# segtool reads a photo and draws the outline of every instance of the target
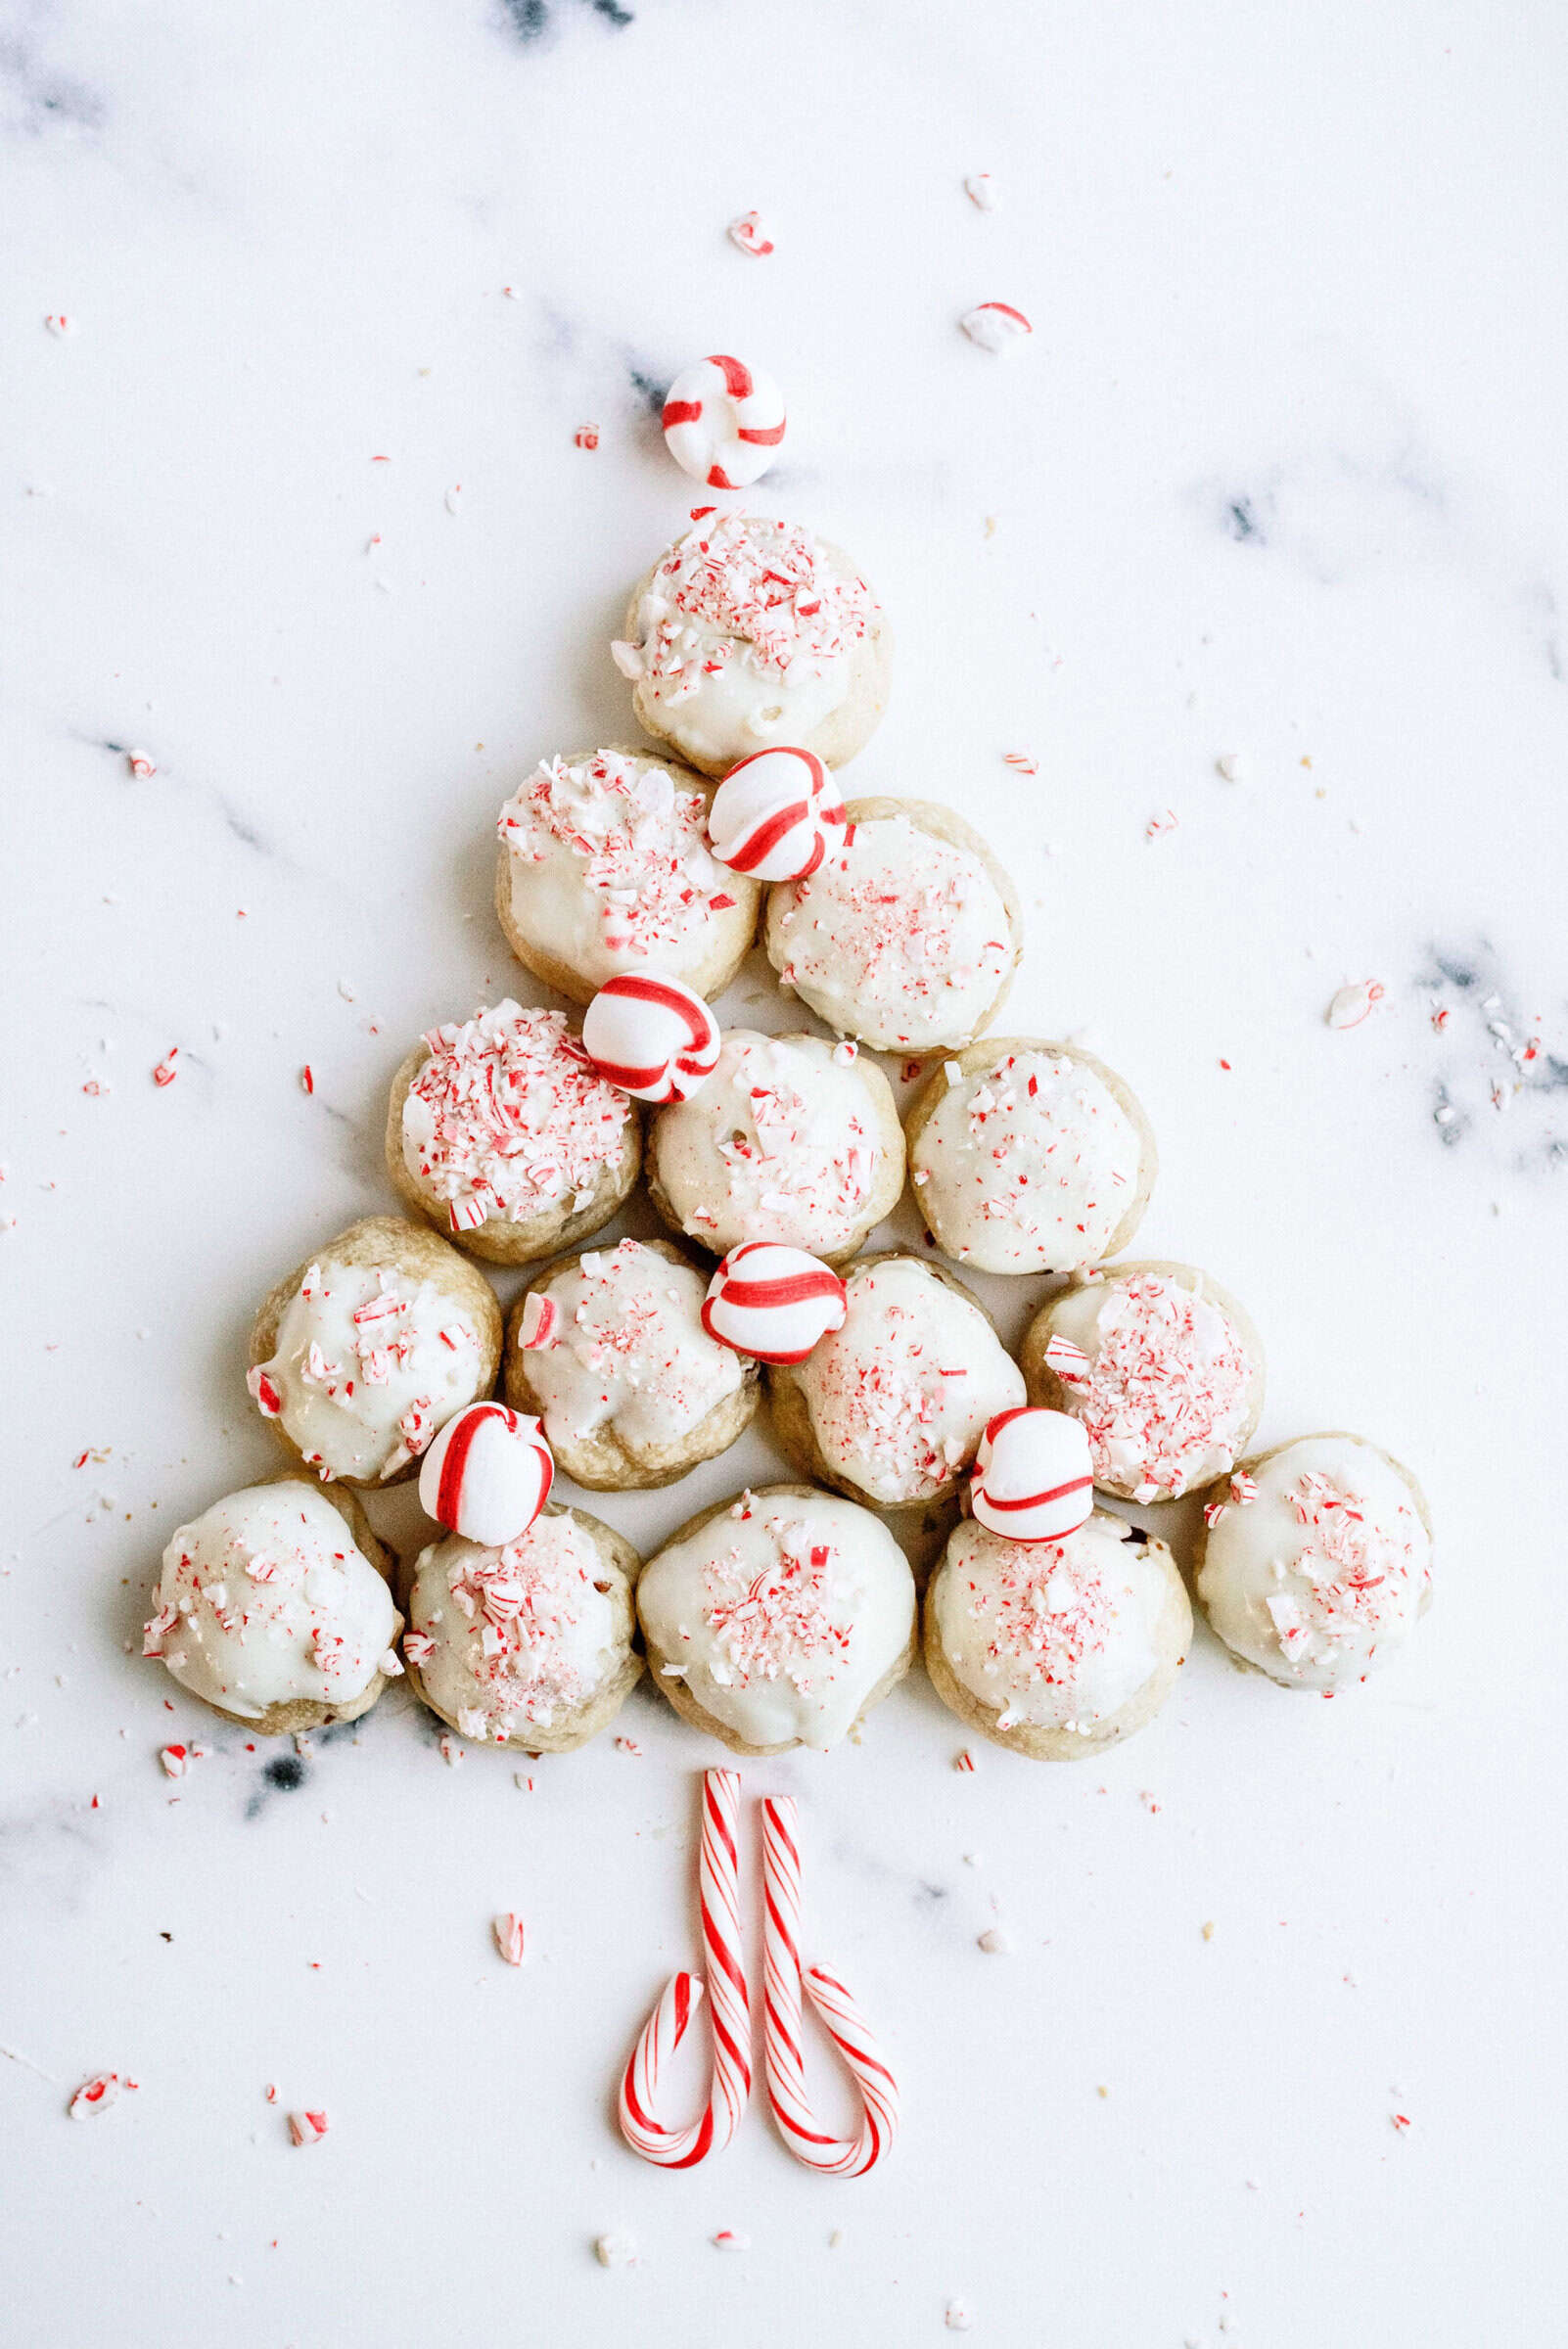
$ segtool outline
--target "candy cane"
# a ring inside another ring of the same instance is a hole
[[[797,1802],[791,1797],[768,1797],[763,1800],[764,1943],[765,1976],[764,2059],[771,2107],[788,2147],[803,2164],[825,2175],[853,2177],[866,2173],[891,2145],[900,2119],[899,2091],[862,2011],[844,1985],[820,1966],[803,1970],[800,1958],[801,1883]],[[820,2130],[807,2096],[802,2047],[802,1997],[803,1989],[858,2085],[862,2108],[861,2128],[853,2140],[832,2139]]]
[[[652,2116],[660,2072],[680,2043],[705,1992],[704,1979],[682,1971],[671,1978],[642,2032],[623,2077],[619,2105],[621,2129],[629,2147],[651,2163],[671,2168],[690,2167],[728,2143],[740,2122],[751,2087],[751,2022],[744,1963],[738,1889],[738,1819],[741,1780],[735,1771],[715,1770],[706,1773],[699,1865],[700,1903],[714,2050],[710,2092],[703,2113],[688,2127],[671,2131]]]

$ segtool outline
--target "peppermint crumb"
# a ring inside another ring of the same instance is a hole
[[[596,2239],[593,2246],[596,2259],[603,2268],[614,2268],[636,2264],[638,2255],[634,2238],[624,2231],[605,2234]]]
[[[966,2304],[957,2299],[950,2299],[946,2305],[944,2319],[946,2328],[956,2331],[966,2331],[972,2328],[974,2321],[973,2316]]]
[[[1229,752],[1217,757],[1215,769],[1223,780],[1234,783],[1248,779],[1251,764],[1242,753]]]
[[[711,2238],[714,2247],[725,2252],[743,2252],[752,2249],[752,2237],[744,2233],[725,2229],[718,2232]]]

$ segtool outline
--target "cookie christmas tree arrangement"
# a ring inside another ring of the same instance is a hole
[[[921,800],[841,798],[836,771],[871,738],[887,702],[892,631],[855,564],[802,526],[704,506],[637,584],[614,655],[654,750],[608,747],[547,759],[500,810],[496,908],[518,963],[583,1008],[582,1021],[508,998],[428,1033],[392,1080],[385,1159],[406,1218],[368,1216],[282,1278],[257,1311],[248,1386],[290,1459],[277,1478],[221,1498],[167,1545],[144,1650],[223,1716],[268,1735],[359,1717],[400,1674],[440,1721],[478,1744],[534,1752],[576,1747],[612,1721],[644,1669],[684,1719],[743,1756],[845,1741],[922,1650],[936,1692],[965,1725],[1023,1758],[1071,1760],[1133,1733],[1167,1701],[1190,1640],[1192,1606],[1169,1546],[1093,1502],[1095,1492],[1142,1506],[1205,1493],[1196,1597],[1234,1659],[1287,1686],[1332,1694],[1364,1678],[1405,1640],[1430,1598],[1430,1523],[1414,1478],[1365,1438],[1320,1434],[1247,1455],[1264,1405],[1264,1353],[1246,1313],[1200,1268],[1125,1262],[1157,1171],[1153,1131],[1130,1086],[1093,1057],[1052,1039],[990,1036],[1024,950],[1016,891],[987,845],[948,808]],[[851,1994],[799,1957],[801,1866],[793,1804],[764,1805],[768,2097],[784,2140],[807,2165],[842,2177],[871,2167],[897,2129],[898,2092]],[[750,2028],[736,1889],[739,1780],[709,1773],[699,1878],[715,2058],[709,2104],[690,2129],[667,2131],[652,2110],[659,2072],[696,2011],[702,1980],[676,1975],[633,2050],[620,2097],[626,2142],[655,2163],[686,2167],[734,2134],[751,2081]],[[549,1499],[556,1463],[588,1492],[663,1487],[728,1450],[765,1395],[777,1445],[800,1480],[737,1494],[687,1522],[648,1564],[608,1525]],[[716,356],[678,383],[664,415],[676,460],[719,488],[755,480],[785,433],[782,400],[760,372]],[[861,1252],[904,1191],[943,1258],[994,1274],[1069,1276],[1036,1313],[1015,1363],[958,1273],[904,1249]],[[831,1033],[721,1032],[710,1008],[759,934],[780,984]],[[849,2142],[824,2137],[806,2102],[799,2038],[804,1994],[859,2084],[863,2124]],[[441,1533],[395,1582],[356,1493],[412,1477]],[[591,1246],[642,1174],[669,1239]],[[870,1050],[936,1058],[903,1117]],[[507,1327],[481,1264],[527,1270]],[[937,1560],[921,1607],[911,1567]]]

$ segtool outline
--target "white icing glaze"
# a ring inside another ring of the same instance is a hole
[[[1127,1539],[1121,1520],[1096,1512],[1062,1542],[1013,1543],[969,1520],[955,1529],[935,1592],[936,1629],[942,1652],[960,1686],[998,1714],[998,1725],[1089,1730],[1135,1697],[1159,1667],[1156,1631],[1170,1589],[1160,1553]]]
[[[926,832],[902,815],[855,823],[814,875],[800,883],[780,885],[769,901],[767,947],[781,978],[828,1024],[881,1049],[926,1050],[969,1036],[983,1024],[1014,960],[1013,933],[1006,904],[982,860],[971,852]]]
[[[1114,1272],[1054,1302],[1051,1330],[1083,1351],[1084,1366],[1061,1365],[1065,1408],[1081,1421],[1088,1438],[1096,1484],[1141,1503],[1172,1497],[1211,1481],[1230,1468],[1250,1417],[1254,1367],[1244,1341],[1223,1309],[1197,1284],[1151,1272],[1120,1276]]]
[[[508,852],[510,903],[514,926],[531,944],[595,987],[627,967],[652,960],[681,982],[699,974],[714,949],[715,897],[735,902],[734,877],[714,859],[707,838],[707,800],[702,792],[682,788],[652,759],[605,749],[571,766],[559,757],[542,763],[501,810],[497,830]]]
[[[720,1253],[749,1240],[772,1241],[815,1254],[840,1250],[853,1241],[872,1191],[877,1166],[875,1106],[855,1061],[838,1061],[835,1046],[820,1037],[773,1037],[742,1029],[724,1035],[715,1070],[694,1099],[663,1111],[652,1128],[651,1149],[659,1181],[682,1228]]]
[[[483,1545],[500,1545],[520,1540],[543,1509],[553,1484],[554,1462],[534,1416],[516,1413],[500,1402],[484,1401],[456,1415],[438,1435],[421,1467],[418,1490],[424,1511],[454,1533]]]
[[[853,649],[877,617],[879,607],[865,582],[801,526],[731,513],[708,516],[667,553],[639,604],[633,640],[615,647],[617,664],[633,682],[637,715],[692,758],[727,766],[769,743],[804,743],[840,707],[849,691]]]
[[[613,1250],[586,1253],[576,1267],[562,1267],[544,1286],[561,1314],[554,1343],[530,1351],[526,1372],[543,1410],[545,1430],[551,1441],[591,1438],[608,1427],[635,1461],[649,1458],[689,1434],[744,1384],[745,1366],[734,1351],[709,1337],[699,1318],[707,1287],[702,1274],[628,1237]]]
[[[446,1207],[453,1229],[474,1228],[485,1221],[525,1221],[562,1205],[587,1206],[606,1168],[618,1165],[625,1153],[628,1107],[625,1095],[600,1078],[576,1048],[560,1012],[523,1008],[509,998],[461,1025],[448,1024],[425,1040],[432,1050],[412,1082],[402,1110],[404,1167],[422,1192]]]
[[[424,1451],[437,1430],[480,1390],[481,1342],[464,1308],[428,1278],[417,1282],[392,1267],[338,1264],[330,1255],[310,1266],[280,1318],[273,1356],[249,1373],[248,1388],[267,1416],[277,1417],[304,1459],[328,1482],[338,1478],[386,1479]]]
[[[751,1745],[780,1745],[794,1741],[825,1750],[850,1732],[870,1694],[907,1648],[914,1623],[915,1593],[909,1567],[895,1540],[871,1514],[847,1500],[820,1493],[745,1497],[730,1509],[658,1554],[643,1571],[637,1598],[648,1640],[683,1673],[688,1691],[703,1708]]]
[[[357,1546],[344,1518],[325,1494],[292,1479],[243,1490],[216,1502],[198,1519],[177,1530],[165,1550],[144,1652],[161,1655],[171,1675],[193,1694],[237,1716],[256,1720],[271,1706],[300,1699],[345,1706],[363,1694],[376,1675],[393,1635],[396,1614],[387,1582]]]
[[[453,1535],[424,1549],[417,1558],[409,1602],[410,1630],[405,1644],[432,1703],[467,1736],[482,1742],[526,1736],[529,1726],[555,1727],[587,1705],[623,1662],[628,1648],[619,1637],[609,1586],[613,1580],[595,1542],[568,1513],[541,1515],[519,1542],[488,1549]]]
[[[911,1176],[945,1253],[987,1271],[1075,1270],[1102,1257],[1136,1192],[1141,1161],[1141,1136],[1120,1102],[1093,1071],[1060,1054],[1028,1050],[967,1075],[959,1074],[934,1108],[910,1149]]]
[[[1286,1684],[1328,1692],[1355,1682],[1391,1656],[1407,1636],[1429,1597],[1431,1545],[1407,1482],[1383,1453],[1343,1436],[1323,1435],[1294,1442],[1253,1471],[1256,1497],[1224,1504],[1209,1532],[1197,1588],[1215,1630],[1230,1648]]]
[[[842,1328],[826,1336],[796,1373],[819,1450],[829,1465],[885,1505],[930,1497],[971,1463],[986,1425],[996,1413],[1026,1401],[1023,1375],[1004,1352],[983,1310],[915,1259],[897,1257],[847,1272],[848,1312]]]

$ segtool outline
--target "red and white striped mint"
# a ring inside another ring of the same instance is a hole
[[[843,843],[847,821],[837,786],[816,755],[798,747],[776,746],[750,756],[730,769],[715,794],[707,819],[713,854],[727,867],[764,882],[801,881],[816,871],[831,848]]]
[[[1092,1474],[1088,1436],[1082,1422],[1069,1414],[1019,1405],[992,1417],[981,1438],[970,1497],[973,1515],[984,1527],[1012,1541],[1029,1542],[1063,1540],[1087,1520],[1092,1510]]]
[[[773,1363],[794,1363],[804,1360],[825,1335],[842,1327],[848,1310],[845,1282],[817,1258],[796,1248],[765,1242],[748,1242],[728,1254],[714,1274],[700,1316],[709,1336],[752,1358]]]
[[[525,1534],[542,1510],[553,1483],[554,1461],[535,1417],[516,1413],[496,1401],[473,1404],[446,1422],[424,1456],[419,1477],[419,1500],[429,1515],[457,1535],[488,1547],[499,1547]]]
[[[981,348],[994,355],[1004,354],[1033,334],[1032,324],[1025,314],[1012,305],[1000,302],[984,302],[966,313],[959,322],[965,335]]]
[[[599,1075],[633,1097],[658,1104],[687,1100],[698,1091],[717,1062],[720,1046],[719,1028],[707,1004],[691,989],[648,966],[618,973],[594,995],[583,1020],[582,1044]]]
[[[668,448],[684,472],[711,487],[728,489],[746,487],[766,472],[785,434],[786,420],[782,392],[771,377],[725,354],[714,354],[686,368],[669,387],[661,417]]]

